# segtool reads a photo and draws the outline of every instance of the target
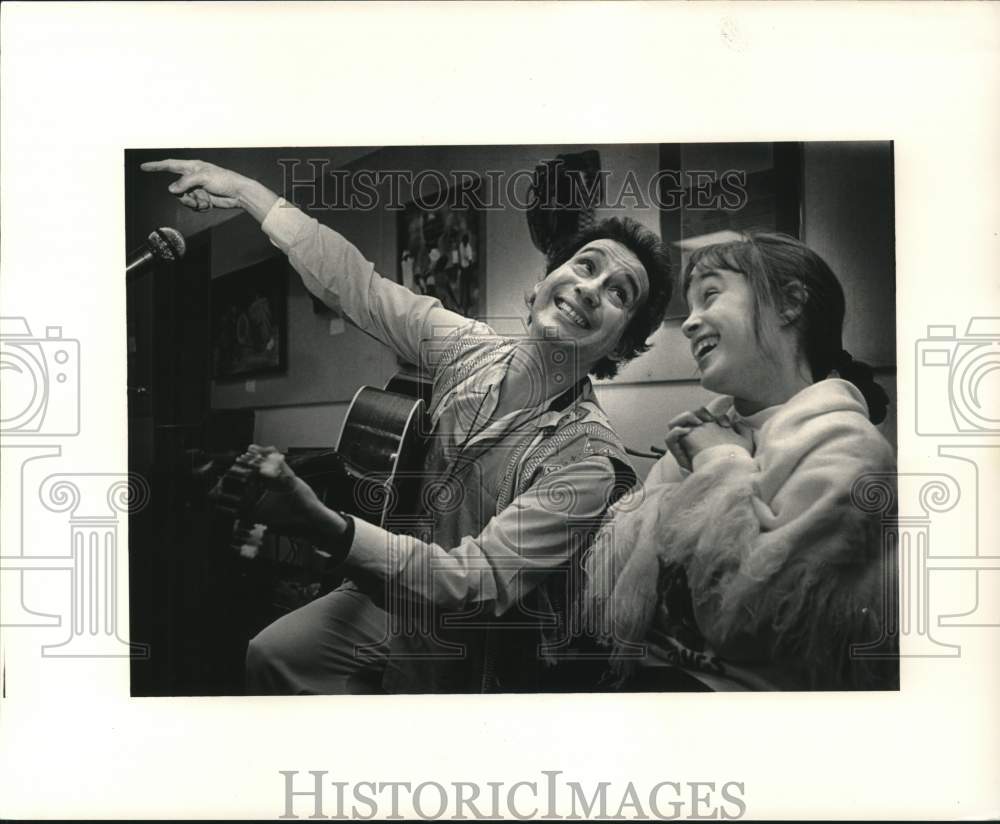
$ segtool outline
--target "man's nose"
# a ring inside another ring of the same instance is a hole
[[[599,303],[599,285],[592,280],[580,282],[576,285],[575,290],[584,302],[591,308],[596,308]]]

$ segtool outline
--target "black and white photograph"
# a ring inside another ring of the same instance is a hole
[[[133,441],[152,444],[129,469],[152,479],[150,505],[130,522],[131,639],[172,653],[132,664],[133,695],[268,695],[434,693],[841,691],[898,689],[898,581],[894,548],[883,533],[888,515],[869,500],[895,486],[895,274],[892,142],[810,142],[373,148],[337,168],[343,149],[155,150],[125,151],[130,246],[183,207],[192,244],[206,253],[145,274],[147,298],[130,300],[129,327],[158,329],[138,344],[151,362],[172,364],[151,374],[151,405],[135,403]],[[277,249],[290,261],[287,370],[246,386],[220,385],[268,354],[285,322],[264,304],[261,276],[285,274]],[[161,280],[212,299],[211,322],[198,326],[199,312],[168,316],[154,296]],[[464,260],[491,272],[476,300],[461,299]],[[428,210],[414,204],[413,180],[452,181]],[[312,297],[344,314],[353,329],[335,334],[311,309]],[[335,175],[344,193],[374,183],[367,200],[324,198]],[[211,349],[214,370],[183,367]],[[266,258],[230,272],[255,249]],[[304,170],[320,170],[310,194]],[[290,203],[290,171],[302,209]],[[247,338],[238,357],[219,358]]]

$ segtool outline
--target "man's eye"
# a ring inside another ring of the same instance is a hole
[[[623,288],[615,286],[608,290],[614,295],[616,295],[619,301],[624,304],[627,298],[627,294]]]
[[[588,259],[583,259],[577,262],[582,267],[586,274],[591,274],[593,271],[593,266],[592,262]]]

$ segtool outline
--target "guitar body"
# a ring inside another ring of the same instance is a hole
[[[338,508],[385,527],[388,518],[415,514],[420,472],[423,462],[427,433],[426,408],[423,400],[365,386],[360,388],[355,395],[342,429],[337,449],[355,483],[352,500]]]

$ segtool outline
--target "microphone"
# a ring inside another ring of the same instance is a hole
[[[126,279],[129,283],[144,273],[160,261],[174,262],[182,258],[186,250],[186,245],[183,235],[175,229],[167,227],[162,227],[151,232],[143,245],[128,256],[126,267]]]

